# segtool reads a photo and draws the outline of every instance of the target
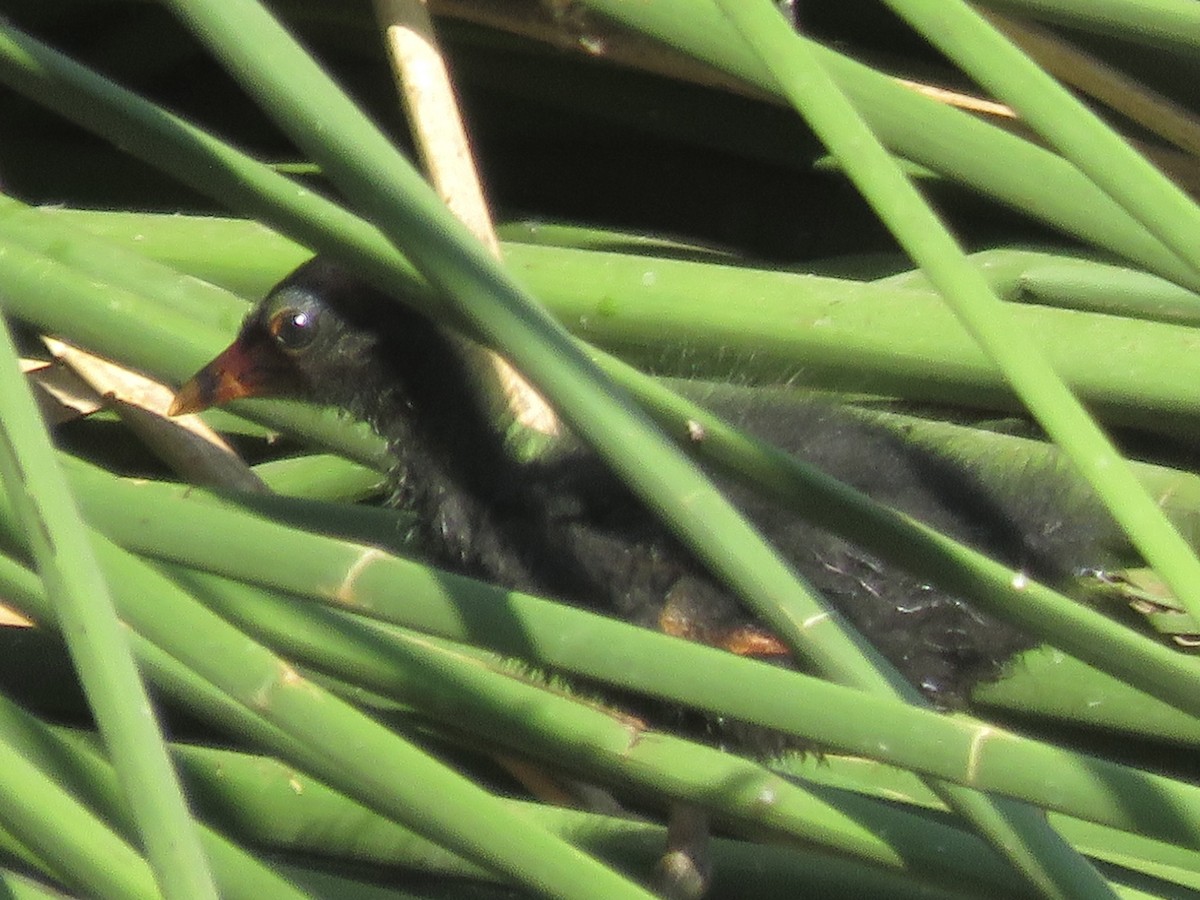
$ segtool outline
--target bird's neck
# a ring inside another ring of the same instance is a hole
[[[491,496],[506,487],[517,467],[505,449],[503,436],[481,389],[471,353],[478,347],[452,335],[425,318],[414,314],[411,321],[391,331],[396,336],[378,348],[375,364],[365,378],[372,383],[353,385],[351,412],[367,420],[387,442],[395,461],[403,498],[420,509],[450,494],[466,500]]]

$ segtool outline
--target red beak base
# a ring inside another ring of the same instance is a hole
[[[238,399],[273,394],[271,369],[265,366],[239,342],[235,342],[196,374],[180,388],[168,412],[170,416],[194,413]]]

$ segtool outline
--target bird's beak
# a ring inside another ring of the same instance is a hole
[[[179,389],[167,414],[173,416],[197,412],[241,398],[273,395],[278,393],[276,366],[267,365],[237,340],[197,373]]]

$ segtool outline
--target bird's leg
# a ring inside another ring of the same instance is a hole
[[[674,804],[669,814],[667,849],[658,866],[658,892],[669,900],[697,900],[705,894],[711,881],[711,861],[709,851],[709,815],[701,808],[688,804]]]
[[[738,655],[772,661],[791,659],[791,651],[782,641],[765,629],[738,616],[728,616],[718,588],[708,579],[685,575],[671,586],[659,615],[658,626],[664,633],[723,649]],[[675,804],[671,809],[668,824],[668,847],[659,864],[659,892],[672,900],[697,900],[707,891],[711,878],[709,818],[704,810],[689,804]]]
[[[509,754],[501,753],[494,756],[496,762],[518,781],[536,798],[546,803],[566,808],[585,810],[589,812],[621,818],[631,818],[630,813],[606,790],[551,771],[541,764]]]

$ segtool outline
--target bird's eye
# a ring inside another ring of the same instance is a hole
[[[268,321],[268,330],[275,342],[285,351],[291,353],[302,351],[311,344],[316,335],[316,317],[312,312],[292,307],[287,307],[277,311]]]

